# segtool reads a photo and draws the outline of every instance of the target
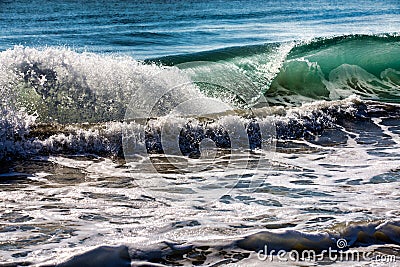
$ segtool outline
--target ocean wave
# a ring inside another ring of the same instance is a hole
[[[400,76],[400,64],[397,59],[400,54],[400,36],[393,35],[354,35],[315,39],[308,41],[229,48],[201,53],[172,56],[140,62],[126,56],[77,53],[69,49],[48,47],[40,49],[18,46],[0,53],[0,87],[2,96],[0,124],[2,128],[0,135],[0,154],[2,159],[19,155],[58,153],[95,153],[107,155],[121,155],[121,133],[130,121],[125,121],[128,109],[146,119],[154,118],[166,126],[169,122],[164,118],[186,117],[186,137],[195,135],[198,140],[210,138],[221,148],[229,147],[227,133],[218,123],[221,118],[215,115],[208,124],[198,120],[201,115],[219,113],[223,116],[235,115],[234,124],[243,125],[247,128],[250,149],[256,149],[262,143],[254,126],[265,121],[269,110],[273,110],[274,135],[279,139],[304,138],[321,134],[324,129],[337,126],[339,121],[375,116],[372,111],[378,104],[364,101],[398,102],[399,98]],[[162,153],[159,130],[144,131],[139,122],[137,131],[148,134],[144,137],[133,130],[134,139],[149,152]],[[173,114],[174,109],[185,101],[197,112],[184,114]],[[198,154],[198,145],[181,140],[187,147],[181,147],[184,155]],[[390,108],[396,110],[397,106],[387,104],[386,114]],[[328,101],[322,106],[320,100]],[[308,107],[303,103],[312,103]],[[143,112],[150,109],[152,113]]]
[[[79,122],[99,122],[123,120],[128,105],[143,102],[145,96],[139,97],[135,95],[139,90],[146,91],[149,95],[163,88],[173,88],[179,85],[179,97],[188,96],[195,97],[201,95],[196,87],[190,83],[189,79],[175,68],[171,67],[161,67],[154,64],[143,64],[129,57],[108,55],[100,55],[92,53],[77,53],[67,48],[48,48],[40,49],[17,46],[12,49],[0,53],[0,86],[3,97],[2,106],[9,109],[11,107],[18,110],[24,109],[27,114],[37,116],[37,122],[74,123]],[[170,105],[174,104],[170,98]]]
[[[392,244],[400,244],[399,233],[400,235],[400,222],[376,222],[364,223],[352,223],[349,225],[337,225],[335,228],[323,233],[304,233],[297,231],[289,230],[278,233],[265,231],[250,235],[237,242],[238,246],[247,250],[257,251],[263,250],[266,245],[277,252],[282,249],[286,251],[295,250],[301,251],[304,250],[313,250],[318,253],[331,247],[333,249],[341,249],[345,250],[356,247],[387,243]],[[345,240],[345,246],[341,246],[338,242],[339,238]]]
[[[251,262],[252,266],[256,265],[282,261],[294,260],[294,255],[308,255],[309,258],[298,258],[298,261],[306,263],[314,263],[330,260],[355,262],[361,260],[373,260],[378,255],[385,256],[385,250],[381,251],[355,249],[367,246],[389,244],[400,245],[399,235],[400,223],[396,221],[376,221],[374,222],[363,222],[353,223],[344,227],[340,225],[333,229],[324,232],[312,233],[288,230],[278,232],[270,231],[263,231],[242,237],[232,237],[226,240],[200,241],[180,244],[167,241],[149,245],[125,244],[117,246],[102,246],[90,249],[86,252],[75,256],[58,266],[79,266],[88,262],[97,266],[162,266],[195,265],[220,266],[231,263],[244,264]],[[386,253],[390,253],[394,262],[399,256],[397,248],[386,247]],[[293,257],[283,258],[282,250]],[[276,258],[279,251],[281,258]],[[257,258],[254,252],[259,253]],[[345,259],[346,251],[349,253]]]
[[[232,141],[231,130],[243,127],[246,135],[241,137],[246,141],[244,149],[258,149],[266,144],[279,140],[305,139],[314,140],[327,129],[338,129],[346,122],[360,121],[382,116],[395,117],[399,115],[398,108],[396,104],[383,104],[365,101],[353,96],[341,101],[320,101],[293,108],[276,107],[255,109],[249,113],[240,112],[236,114],[226,113],[210,115],[206,118],[165,116],[142,121],[122,122],[88,123],[60,124],[51,123],[27,123],[19,126],[18,131],[11,127],[13,134],[8,136],[5,132],[9,128],[2,128],[2,158],[23,157],[35,155],[64,154],[94,154],[103,156],[120,157],[124,156],[124,142],[136,146],[134,153],[143,154],[161,154],[168,153],[167,143],[162,143],[162,134],[167,134],[164,130],[177,132],[180,154],[187,156],[196,157],[200,155],[200,144],[203,139],[211,139],[218,149],[233,149]]]
[[[396,35],[376,35],[372,36],[362,35],[353,35],[330,38],[322,38],[303,44],[296,45],[290,52],[280,71],[273,81],[266,95],[273,103],[286,103],[297,104],[302,101],[307,100],[324,99],[328,100],[341,99],[353,94],[369,99],[398,102],[400,81],[399,76],[400,64],[397,59],[400,55],[400,37]]]
[[[37,116],[39,122],[55,122],[62,123],[118,121],[123,120],[127,107],[132,104],[145,102],[160,90],[175,89],[174,95],[162,104],[171,106],[180,98],[213,97],[241,108],[247,105],[238,105],[246,94],[251,96],[244,99],[245,104],[253,105],[257,102],[247,100],[264,95],[269,105],[298,105],[317,100],[339,100],[354,94],[366,99],[397,102],[399,98],[400,74],[400,64],[397,59],[400,55],[400,36],[393,35],[356,35],[314,39],[309,41],[298,41],[251,46],[235,47],[198,53],[165,57],[139,62],[127,56],[105,55],[90,53],[78,53],[66,48],[44,48],[40,49],[18,46],[0,53],[0,84],[3,97],[2,106],[14,106],[17,110],[23,108],[27,114]],[[147,94],[136,95],[141,91]]]
[[[270,104],[279,105],[295,105],[316,100],[336,100],[345,98],[353,94],[369,99],[398,102],[399,98],[400,74],[400,64],[397,59],[400,55],[400,36],[396,34],[383,34],[379,35],[353,35],[318,38],[306,41],[296,41],[278,44],[274,43],[262,45],[235,47],[184,55],[170,56],[148,60],[172,66],[192,61],[205,61],[220,62],[239,69],[253,81],[259,90],[263,92]]]

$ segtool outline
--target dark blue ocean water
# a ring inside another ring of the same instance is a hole
[[[299,1],[290,0],[284,1],[259,1],[255,0],[243,1],[232,0],[218,1],[205,0],[199,1],[94,1],[62,0],[46,1],[42,0],[24,1],[13,1],[1,0],[0,5],[0,51],[20,44],[26,46],[40,47],[45,46],[66,46],[79,51],[127,53],[137,59],[208,50],[225,47],[304,39],[315,37],[349,34],[369,34],[397,32],[400,28],[400,4],[398,0],[360,1],[331,1],[327,0]]]

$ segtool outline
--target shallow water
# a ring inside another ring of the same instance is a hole
[[[398,237],[399,165],[399,140],[396,136],[398,120],[392,117],[368,120],[345,121],[341,127],[324,131],[323,135],[305,140],[280,140],[267,163],[264,157],[255,169],[245,168],[240,163],[238,169],[232,163],[227,167],[215,161],[211,164],[206,160],[193,159],[197,165],[206,164],[207,169],[200,168],[187,173],[175,172],[168,166],[162,172],[162,166],[156,173],[148,166],[158,166],[158,161],[154,160],[152,165],[145,161],[129,162],[100,157],[55,155],[14,161],[3,168],[1,197],[2,203],[1,257],[4,262],[30,262],[52,264],[63,262],[71,256],[99,245],[126,245],[134,262],[141,259],[166,264],[209,264],[226,261],[240,265],[261,264],[252,248],[260,246],[258,241],[252,241],[249,249],[238,247],[236,243],[245,236],[265,230],[273,232],[287,231],[275,247],[293,243],[284,238],[295,238],[292,230],[305,233],[324,232],[336,233],[340,236],[348,231],[346,238],[353,249],[369,245],[365,250],[372,252],[382,250],[384,254],[399,256]],[[385,242],[369,239],[356,241],[361,229],[349,230],[352,224],[366,225],[386,221],[397,221],[397,226],[386,232]],[[164,242],[190,247],[181,255]],[[259,155],[236,157],[236,161],[260,161]],[[318,249],[324,249],[324,243],[316,242],[314,246]],[[166,255],[150,257],[152,251]],[[233,188],[229,187],[229,179],[233,180]],[[241,258],[249,258],[242,263]],[[265,244],[274,244],[267,240]]]

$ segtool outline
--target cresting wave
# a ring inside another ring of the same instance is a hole
[[[222,113],[207,123],[199,121],[196,117],[186,118],[186,138],[192,137],[194,132],[201,138],[213,136],[213,140],[223,148],[230,146],[218,120],[231,120],[246,127],[251,149],[260,145],[256,125],[268,121],[274,122],[278,139],[307,137],[319,134],[326,128],[334,127],[342,120],[366,119],[379,103],[360,100],[365,99],[396,103],[399,99],[400,75],[400,37],[396,35],[366,36],[355,35],[312,40],[308,42],[299,42],[230,48],[187,55],[172,56],[140,62],[129,57],[86,53],[80,54],[64,48],[50,48],[38,49],[19,46],[0,53],[0,87],[2,95],[0,126],[0,158],[17,156],[56,153],[91,153],[103,155],[121,155],[121,134],[126,124],[122,122],[128,106],[140,106],[162,89],[174,88],[171,94],[159,104],[160,116],[154,125],[176,124],[177,119],[166,116],[161,112],[174,106],[182,98],[194,99],[207,97],[216,98],[239,109],[236,115]],[[139,136],[133,138],[150,152],[162,152],[159,142],[159,129],[146,129],[147,137]],[[253,107],[256,113],[246,116],[246,105],[239,96],[244,92],[250,92],[253,99],[264,95],[269,105],[278,106],[270,109],[261,106]],[[198,152],[198,147],[183,140],[181,149],[186,156]],[[397,109],[395,104],[385,104],[384,112]],[[300,107],[301,103],[317,100],[328,100]],[[200,67],[187,64],[194,61],[207,62]],[[215,84],[201,82],[204,77]],[[299,106],[292,109],[283,106]],[[350,97],[357,94],[361,99]],[[214,108],[205,106],[206,111]],[[137,124],[138,129],[146,126]],[[216,62],[227,68],[223,69]]]
[[[170,88],[180,85],[179,96],[192,96],[201,95],[197,88],[183,75],[175,68],[165,68],[150,64],[143,64],[129,57],[107,56],[85,53],[80,54],[64,48],[50,48],[38,49],[18,46],[11,50],[0,52],[0,87],[2,98],[0,109],[1,113],[0,122],[1,129],[0,136],[0,152],[1,158],[7,155],[19,155],[18,151],[26,151],[29,155],[33,150],[27,148],[38,146],[37,139],[24,139],[30,128],[41,123],[56,124],[81,123],[96,123],[116,121],[122,121],[127,107],[131,103],[136,102],[140,103],[144,100],[134,95],[143,86],[150,94],[163,87]],[[97,152],[102,153],[105,149],[109,154],[113,154],[112,144],[101,146],[103,142],[101,138],[96,135],[96,130],[86,131],[83,126],[79,131],[84,137],[90,135],[95,145],[96,149],[84,152]],[[63,138],[61,134],[52,137],[65,143],[70,142],[75,149],[79,146],[77,142]],[[38,145],[42,148],[47,147],[52,152],[52,138],[46,140],[48,144]],[[60,146],[57,151],[64,152]],[[111,136],[114,130],[110,130]],[[166,104],[174,105],[172,102]]]
[[[308,41],[302,41],[280,44],[270,44],[251,46],[229,48],[186,55],[171,56],[150,60],[160,62],[167,65],[174,65],[192,61],[220,61],[239,69],[244,73],[249,76],[266,97],[269,103],[275,105],[298,105],[303,102],[309,102],[315,100],[339,100],[354,94],[368,99],[399,102],[400,72],[400,36],[396,34],[383,34],[381,35],[358,35],[340,36],[329,38],[319,38]]]

